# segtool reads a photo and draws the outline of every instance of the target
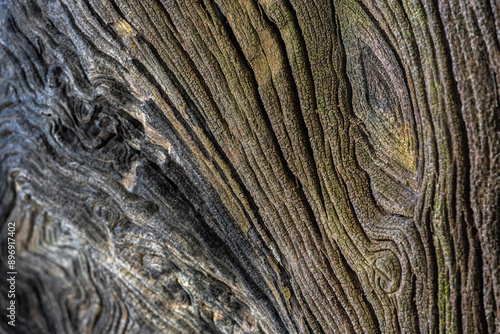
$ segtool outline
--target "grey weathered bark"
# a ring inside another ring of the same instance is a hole
[[[500,165],[499,75],[500,71],[500,3],[494,0],[456,1],[280,0],[0,0],[0,202],[2,282],[7,278],[7,222],[16,222],[17,315],[15,328],[2,321],[2,331],[24,333],[460,333],[500,333],[500,233],[499,229]],[[1,310],[7,308],[7,285],[1,283]]]

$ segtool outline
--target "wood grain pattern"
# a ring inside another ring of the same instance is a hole
[[[500,3],[488,0],[392,1],[337,0],[0,0],[0,246],[5,252],[7,221],[17,222],[18,311],[16,328],[1,324],[4,332],[27,333],[500,333],[500,89]],[[0,285],[0,307],[6,309],[6,286]],[[7,270],[5,253],[1,253],[2,281]]]

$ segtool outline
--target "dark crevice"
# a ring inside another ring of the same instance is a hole
[[[316,333],[315,332],[311,327],[311,326],[305,317],[304,319],[303,317],[303,320],[309,333],[312,334]]]
[[[324,249],[324,244],[322,240],[323,237],[318,222],[315,217],[312,208],[307,200],[303,189],[304,189],[300,181],[293,173],[290,169],[281,149],[277,138],[268,115],[265,111],[264,105],[260,95],[258,92],[258,85],[252,68],[248,61],[244,56],[242,49],[234,34],[231,27],[228,23],[224,16],[223,16],[218,19],[220,19],[229,36],[231,41],[237,52],[240,59],[244,60],[247,69],[250,75],[252,87],[253,85],[254,96],[258,104],[261,115],[266,125],[270,135],[281,165],[285,173],[288,177],[289,182],[293,184],[294,179],[297,185],[295,188],[299,197],[305,208],[307,216],[309,217],[309,224],[306,225],[312,228],[311,234],[319,238],[320,244],[315,245],[320,249]],[[214,2],[214,5],[218,10],[219,15],[223,15],[220,9]]]
[[[289,282],[289,278],[287,276],[284,283],[282,280],[282,283],[289,289],[291,293],[291,297],[289,298],[296,298],[292,289]],[[288,309],[285,310],[287,318],[290,319],[294,319],[293,309],[286,308]],[[287,305],[286,298],[283,293],[280,293],[279,296],[280,299],[282,304]],[[298,324],[294,321],[290,321],[291,324],[296,325],[292,328],[297,332],[299,332],[299,328]],[[274,280],[273,285],[276,290],[276,291],[280,291],[280,287],[276,281],[275,282]],[[279,273],[282,278],[284,272],[282,269]],[[291,331],[291,328],[287,327],[288,330]]]
[[[258,85],[252,68],[247,59],[244,57],[242,49],[233,32],[232,29],[225,18],[222,18],[226,21],[223,25],[227,32],[240,58],[245,62],[247,71],[248,71],[252,86],[255,98],[259,106],[260,114],[262,117],[271,137],[273,145],[276,149],[275,151],[277,155],[285,173],[288,177],[288,180],[292,185],[296,179],[297,185],[295,188],[299,197],[304,205],[313,229],[313,235],[316,235],[321,241],[322,235],[318,223],[314,215],[312,208],[306,198],[301,182],[295,176],[288,165],[282,151],[268,115],[265,111],[264,105],[260,95],[258,92]],[[322,247],[323,243],[322,242],[318,247]],[[223,15],[219,8],[220,15]],[[213,6],[217,6],[215,2]]]
[[[415,333],[421,333],[420,326],[420,322],[418,310],[414,302],[410,302],[411,308],[411,313],[410,315],[413,319],[413,323],[415,326]],[[410,301],[415,301],[417,297],[418,299],[416,288],[416,281],[417,279],[415,274],[412,275],[411,284],[411,288]]]
[[[374,309],[364,293],[360,293],[361,298],[360,302],[365,305],[368,312],[368,316],[375,326],[373,333],[376,334],[381,334],[381,329],[380,324],[377,317]],[[357,275],[353,269],[349,266],[347,261],[342,253],[338,252],[341,262],[345,264],[344,266],[349,277],[349,282],[355,287],[352,291],[363,291],[361,284]],[[348,318],[350,327],[352,328],[352,323],[350,322],[350,318]],[[361,323],[361,319],[358,318],[358,322]],[[358,317],[357,314],[352,315]],[[354,332],[354,330],[351,331]]]
[[[348,320],[348,325],[350,330],[354,332],[353,328],[354,328],[351,317],[347,316],[349,312],[345,309],[349,308],[349,311],[352,311],[352,305],[350,301],[346,297],[345,292],[341,289],[341,296],[336,295],[335,291],[332,291],[336,297],[332,300],[337,308],[341,310],[341,317]],[[330,266],[326,266],[325,268],[331,278],[332,283],[328,282],[333,285],[337,285],[338,288],[342,286],[340,282],[334,272],[330,261],[326,254],[322,254],[323,258],[324,258],[324,262],[330,264]],[[343,261],[343,265],[346,269],[349,265]],[[339,254],[341,252],[337,249]]]
[[[127,19],[123,12],[122,11],[116,3],[115,0],[108,0],[112,7],[118,15],[124,19],[125,20]]]
[[[318,316],[313,313],[309,304],[304,301],[304,297],[302,292],[300,291],[297,293],[302,294],[298,297],[303,301],[298,305],[305,304],[306,310],[305,308],[304,313],[307,315],[305,319],[305,323],[311,334],[315,334],[318,332],[313,330],[313,328],[318,328],[321,333],[324,334],[324,332],[320,323],[318,320]],[[310,319],[314,322],[312,324],[308,318],[312,318]]]
[[[177,120],[181,122],[186,130],[190,133],[192,138],[197,144],[205,156],[211,158],[210,154],[206,150],[191,127],[182,116],[160,85],[149,71],[138,60],[134,59],[133,62],[139,72],[146,76],[146,77],[157,89],[166,103],[170,106]],[[251,207],[258,222],[263,228],[270,238],[274,243],[272,236],[266,228],[262,218],[258,212],[258,209],[248,191],[244,186],[233,166],[228,161],[228,159],[216,141],[206,127],[202,125],[203,128],[209,138],[212,137],[212,142],[219,153],[227,164],[231,169],[232,176],[241,186],[250,203]],[[194,103],[190,99],[187,92],[183,91],[182,85],[177,81],[173,73],[168,68],[166,64],[164,63],[154,47],[146,40],[142,39],[143,42],[148,45],[151,51],[179,90],[183,93],[185,100],[189,107],[191,112],[195,112],[197,108]],[[229,181],[220,167],[214,163],[220,175],[224,180],[227,185]],[[241,202],[238,200],[239,205],[243,208],[244,213],[249,222],[253,222],[248,213],[244,208]],[[278,327],[283,327],[284,323],[282,322],[281,317],[277,316],[275,319],[280,319]],[[238,198],[231,187],[229,187],[234,198]],[[239,235],[238,231],[234,230],[234,235]],[[269,300],[269,305],[273,305],[272,304]],[[264,241],[260,242],[265,245]]]
[[[312,107],[315,112],[317,108],[316,89],[312,73],[312,68],[310,63],[309,56],[305,40],[304,38],[299,38],[298,41],[303,54],[302,57],[305,63],[304,66],[307,73],[307,80],[312,89],[311,95],[312,103]],[[290,2],[286,1],[284,5],[291,14],[293,21],[293,25],[297,31],[298,35],[303,37],[304,35],[300,26],[296,12]]]
[[[260,214],[258,207],[250,193],[226,155],[209,129],[205,119],[201,114],[196,105],[172,72],[168,67],[152,44],[144,38],[140,38],[149,48],[168,76],[180,93],[187,105],[189,110],[194,117],[192,120],[199,127],[214,146],[216,150],[230,169],[232,178],[239,184],[245,197],[248,201],[254,216],[268,238],[276,245],[274,238],[264,223],[263,219]],[[180,122],[203,153],[208,159],[212,160],[218,170],[219,174],[224,180],[225,184],[231,184],[223,171],[203,145],[192,128],[180,114],[175,106],[166,94],[163,89],[153,76],[138,60],[134,59],[133,63],[138,68],[139,72],[146,76],[151,83],[153,83],[169,106],[173,110],[177,120]],[[250,216],[242,203],[234,193],[232,187],[229,188],[249,222],[253,222]],[[210,92],[208,87],[204,86],[205,91]],[[212,102],[214,97],[210,96]],[[267,244],[262,240],[263,245]],[[227,123],[224,128],[228,128]]]
[[[96,19],[99,23],[99,27],[106,31],[106,32],[110,34],[113,40],[118,42],[120,46],[124,49],[126,49],[126,47],[124,44],[122,39],[118,33],[107,24],[104,21],[101,16],[99,16],[93,7],[89,2],[89,0],[83,0],[87,8],[90,12],[92,17]],[[114,5],[115,6],[114,0],[110,0]]]
[[[279,331],[284,331],[285,327],[278,310],[262,288],[266,286],[262,281],[257,270],[248,268],[253,262],[246,259],[246,256],[237,256],[232,249],[210,226],[201,215],[192,203],[174,182],[166,177],[159,166],[151,161],[150,166],[152,173],[146,173],[142,176],[147,180],[146,176],[150,175],[151,179],[158,189],[169,189],[169,196],[175,197],[178,203],[180,203],[188,209],[186,214],[180,214],[181,217],[185,215],[193,216],[194,220],[191,224],[192,231],[203,243],[206,248],[212,250],[212,256],[211,260],[216,263],[218,262],[232,264],[237,271],[237,275],[240,279],[246,285],[252,296],[261,302],[271,314],[271,318]],[[178,208],[179,213],[186,212],[186,208]],[[160,190],[158,194],[160,198],[165,197]],[[164,187],[157,183],[161,180],[164,184]],[[154,174],[163,176],[160,178],[154,177]],[[238,243],[239,247],[243,242],[241,239]],[[233,237],[239,234],[233,233]],[[241,258],[244,258],[242,263]]]
[[[301,142],[305,144],[304,147],[306,151],[306,157],[305,159],[309,161],[312,168],[310,175],[314,178],[315,189],[319,195],[324,209],[326,208],[325,198],[323,193],[315,160],[312,146],[310,138],[313,137],[307,135],[309,132],[302,114],[300,107],[300,99],[297,86],[292,74],[293,72],[287,56],[286,46],[279,29],[277,25],[269,19],[264,10],[261,10],[261,14],[265,22],[269,25],[270,29],[275,36],[279,46],[279,52],[283,55],[285,72],[288,76],[288,81],[291,86],[291,91],[292,95],[290,97],[294,106],[296,106],[294,110],[300,131],[299,137]],[[320,142],[323,141],[324,135],[321,127],[318,129],[320,133],[314,133],[314,135],[318,135]],[[303,176],[307,178],[307,174]]]
[[[172,33],[178,38],[182,36],[184,34],[179,33],[175,24],[174,24],[170,14],[164,4],[164,1],[161,1],[161,15],[163,19],[167,22],[169,30],[170,29],[172,29]],[[200,3],[202,2],[201,0]]]

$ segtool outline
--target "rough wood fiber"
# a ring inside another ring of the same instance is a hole
[[[500,333],[500,101],[500,4],[493,0],[464,1],[257,0],[0,0],[0,211],[3,282],[7,271],[5,255],[7,221],[17,222],[18,315],[15,329],[2,322],[2,331],[28,333]],[[2,311],[7,305],[5,284],[0,285]]]

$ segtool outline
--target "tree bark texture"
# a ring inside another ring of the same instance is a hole
[[[489,0],[0,0],[0,137],[1,309],[8,307],[6,279],[7,222],[16,222],[17,316],[16,327],[0,324],[7,333],[500,333],[500,101],[500,2]]]

